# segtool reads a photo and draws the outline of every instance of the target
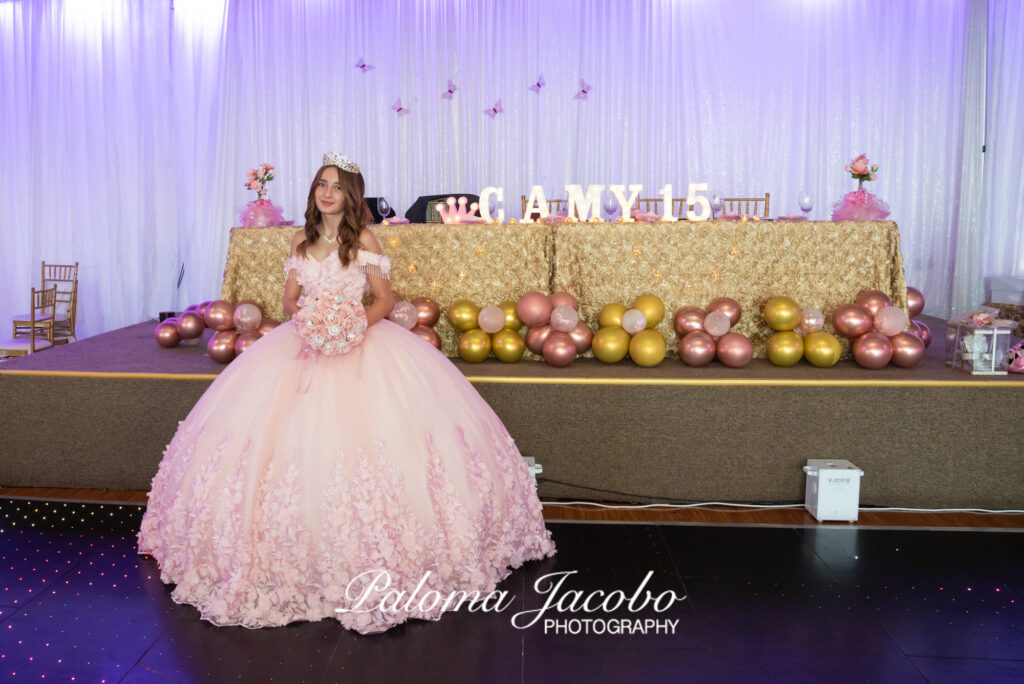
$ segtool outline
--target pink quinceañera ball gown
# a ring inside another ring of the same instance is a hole
[[[173,600],[194,605],[210,623],[256,628],[332,617],[361,634],[384,631],[410,618],[438,620],[445,602],[380,601],[391,592],[422,597],[435,590],[443,599],[458,591],[488,593],[517,566],[555,553],[530,472],[501,421],[454,365],[424,339],[385,319],[368,329],[362,344],[344,355],[307,355],[293,321],[276,327],[248,349],[219,375],[181,424],[165,452],[153,484],[138,540],[139,552],[157,559],[164,583],[175,584]],[[360,299],[368,287],[366,271],[387,277],[390,258],[361,250],[347,268],[333,253],[323,261],[291,256],[285,263],[307,295],[324,288]],[[383,569],[390,586],[383,589]]]

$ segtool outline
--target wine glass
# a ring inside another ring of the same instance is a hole
[[[618,203],[614,195],[611,191],[606,190],[603,192],[602,207],[610,222],[614,216],[618,207]]]
[[[801,191],[799,203],[800,208],[804,214],[805,218],[809,218],[809,214],[813,207],[813,200],[807,191]]]
[[[719,195],[715,194],[712,198],[711,203],[712,215],[712,219],[714,219],[716,215],[722,211],[723,205],[723,201]]]
[[[379,215],[382,221],[389,218],[391,211],[391,206],[384,196],[382,196],[377,198],[377,207]]]

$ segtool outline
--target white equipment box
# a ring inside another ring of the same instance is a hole
[[[848,460],[809,459],[803,469],[806,474],[805,507],[818,521],[842,521],[855,522],[858,518],[860,480],[864,472]]]

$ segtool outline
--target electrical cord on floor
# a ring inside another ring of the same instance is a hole
[[[631,504],[606,504],[589,501],[541,501],[542,505],[555,506],[564,506],[585,505],[608,509],[629,510],[637,510],[649,508],[660,508],[683,509],[711,506],[720,506],[750,510],[771,509],[804,508],[804,503],[782,504],[758,504],[710,501],[684,504],[674,503],[672,498],[645,495],[599,488],[538,477],[538,483],[550,483],[598,492],[635,498],[663,500],[667,503]],[[921,513],[969,513],[992,514],[1024,514],[1024,510],[1009,509],[1005,510],[998,510],[975,508],[938,508],[934,509],[902,507],[866,507],[860,509],[865,512],[890,512],[897,511]]]

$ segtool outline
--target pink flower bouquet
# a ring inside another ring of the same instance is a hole
[[[871,163],[865,154],[861,154],[845,166],[845,171],[849,172],[853,178],[858,180],[858,189],[847,194],[833,205],[832,221],[851,221],[882,220],[889,216],[890,212],[886,203],[871,193],[863,189],[863,182],[876,180],[879,167]]]
[[[367,326],[366,312],[361,302],[352,299],[342,294],[327,290],[323,290],[305,297],[302,307],[293,317],[297,330],[304,340],[303,353],[331,355],[345,354],[359,345],[363,340]]]
[[[266,186],[274,177],[274,167],[268,163],[264,163],[255,168],[248,171],[247,179],[243,186],[257,193],[257,199],[248,203],[242,211],[240,218],[241,226],[258,226],[263,227],[270,226],[291,225],[293,221],[286,221],[283,216],[282,209],[263,197],[267,193]]]

